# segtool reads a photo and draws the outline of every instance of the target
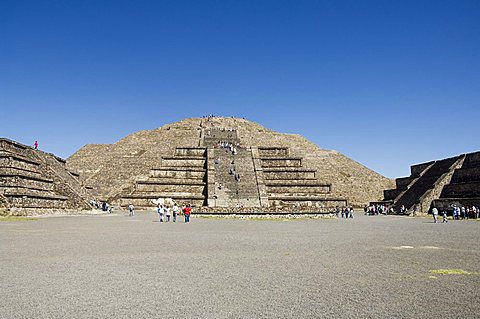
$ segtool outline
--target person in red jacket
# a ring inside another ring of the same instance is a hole
[[[189,203],[184,209],[184,211],[185,223],[189,222],[190,221],[191,207]]]
[[[34,146],[35,149],[38,149],[38,141],[35,141]]]

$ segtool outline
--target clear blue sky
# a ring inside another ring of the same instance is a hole
[[[87,143],[112,143],[135,131],[154,128],[188,117],[200,117],[207,114],[246,117],[276,131],[301,134],[323,148],[337,150],[387,177],[407,176],[411,164],[480,150],[480,1],[387,1],[284,1],[280,0],[154,1],[0,1],[0,135],[30,145],[37,139],[42,149],[66,158]]]

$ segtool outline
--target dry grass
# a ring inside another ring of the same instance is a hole
[[[39,220],[36,218],[27,217],[13,216],[4,216],[0,217],[0,222],[7,222],[24,221],[30,221]]]

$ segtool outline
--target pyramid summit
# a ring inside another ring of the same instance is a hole
[[[322,149],[300,135],[279,133],[246,119],[225,117],[208,117],[204,118],[190,118],[152,130],[136,132],[112,144],[88,144],[67,159],[67,167],[79,173],[82,182],[102,199],[111,201],[114,205],[126,206],[131,203],[139,207],[151,207],[163,201],[185,204],[190,203],[198,207],[219,208],[241,207],[282,209],[286,208],[324,210],[330,210],[335,207],[348,205],[359,206],[369,202],[373,198],[382,198],[382,190],[392,186],[392,181],[335,151]]]

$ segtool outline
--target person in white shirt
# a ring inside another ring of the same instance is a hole
[[[432,214],[434,219],[434,223],[437,223],[438,214],[438,210],[435,206],[432,210]]]
[[[134,216],[135,212],[134,213],[134,208],[133,204],[130,204],[128,207],[129,212],[129,216]]]
[[[173,220],[173,222],[176,222],[176,219],[178,211],[178,206],[176,204],[175,202],[172,208]]]
[[[170,215],[171,217],[170,212],[170,208],[167,206],[165,206],[165,210],[166,222],[169,222],[170,220]]]

